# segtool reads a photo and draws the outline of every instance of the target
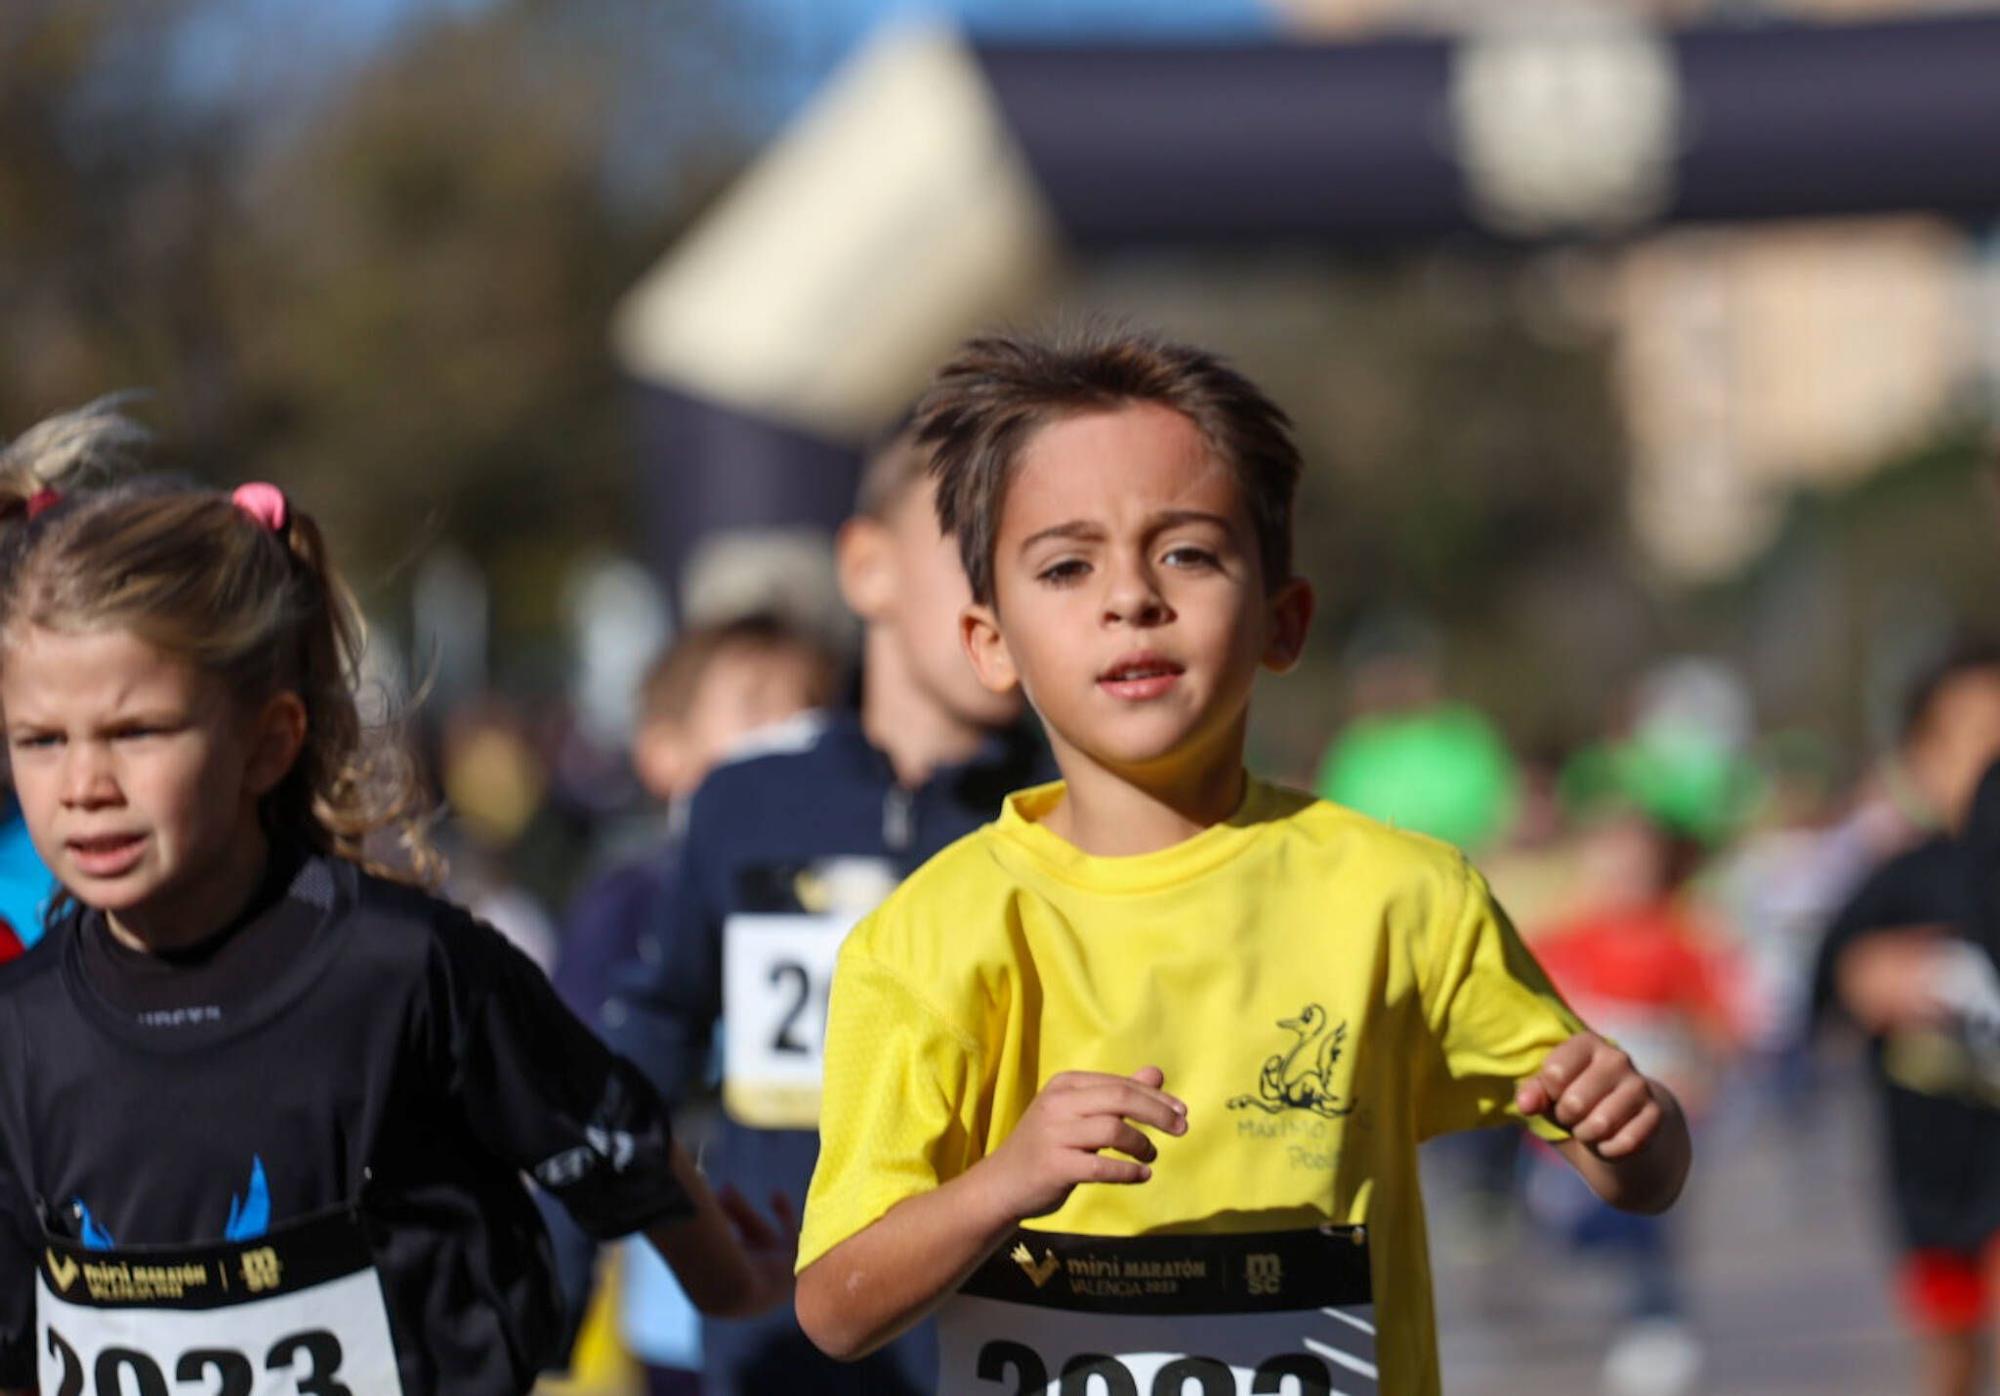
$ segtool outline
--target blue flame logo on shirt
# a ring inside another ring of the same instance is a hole
[[[229,1214],[223,1239],[230,1241],[250,1240],[261,1236],[268,1230],[270,1217],[270,1198],[265,1170],[260,1157],[254,1155],[248,1188],[242,1197],[232,1194]]]
[[[78,1219],[79,1239],[87,1249],[108,1251],[115,1247],[116,1241],[96,1220],[80,1197],[71,1203]]]
[[[253,1155],[249,1183],[243,1194],[232,1193],[223,1239],[232,1242],[254,1239],[268,1232],[270,1218],[270,1199],[268,1182],[261,1156]],[[86,1203],[79,1197],[71,1201],[78,1223],[78,1238],[86,1249],[104,1251],[115,1249],[116,1239],[96,1220]]]

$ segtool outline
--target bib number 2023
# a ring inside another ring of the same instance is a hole
[[[98,1353],[89,1373],[75,1348],[53,1326],[47,1330],[48,1352],[62,1367],[58,1387],[44,1396],[196,1396],[250,1396],[256,1384],[251,1357],[240,1351],[222,1347],[193,1349],[181,1354],[174,1366],[172,1384],[152,1355],[127,1347],[106,1347]],[[330,1331],[312,1330],[280,1338],[263,1357],[264,1371],[291,1374],[297,1396],[356,1396],[350,1387],[336,1379],[344,1355],[339,1341]]]
[[[1012,1396],[1044,1396],[1052,1386],[1048,1365],[1036,1351],[1018,1342],[998,1340],[986,1343],[978,1353],[977,1374],[981,1380],[1002,1384]],[[1142,1396],[1137,1375],[1119,1357],[1086,1353],[1069,1358],[1055,1375],[1055,1388],[1060,1396]],[[1261,1396],[1331,1396],[1331,1372],[1322,1360],[1305,1353],[1288,1353],[1266,1358],[1253,1369],[1249,1391]],[[1145,1396],[1237,1396],[1237,1376],[1229,1365],[1212,1357],[1184,1356],[1171,1359],[1158,1369]]]

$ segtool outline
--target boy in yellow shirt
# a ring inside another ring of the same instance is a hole
[[[943,1392],[1437,1392],[1439,1379],[1416,1146],[1429,1135],[1520,1118],[1556,1145],[1602,1198],[1624,1208],[1662,1210],[1677,1197],[1691,1159],[1685,1123],[1671,1095],[1579,1022],[1550,987],[1477,876],[1451,848],[1246,776],[1241,759],[1254,674],[1292,666],[1306,637],[1313,595],[1290,568],[1290,512],[1300,461],[1281,410],[1213,355],[1141,336],[1088,333],[1057,341],[975,339],[941,370],[918,410],[918,431],[933,448],[942,526],[958,538],[975,599],[961,621],[966,654],[989,689],[1022,689],[1043,720],[1064,781],[1013,795],[998,820],[941,852],[854,931],[840,952],[827,1027],[821,1149],[800,1244],[799,1320],[829,1354],[858,1357],[934,1310],[939,1315]]]

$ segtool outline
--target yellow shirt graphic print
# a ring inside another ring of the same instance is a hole
[[[1352,1108],[1334,1086],[1334,1074],[1347,1034],[1347,1024],[1332,1025],[1324,1009],[1317,1003],[1307,1003],[1296,1016],[1279,1020],[1277,1026],[1297,1036],[1290,1049],[1267,1058],[1260,1072],[1256,1092],[1236,1096],[1227,1103],[1230,1110],[1253,1109],[1276,1115],[1291,1109],[1305,1110],[1329,1120],[1344,1117]]]
[[[943,851],[855,930],[841,950],[829,1009],[821,1156],[809,1199],[800,1258],[805,1265],[903,1200],[965,1172],[1004,1140],[1045,1080],[1063,1069],[1127,1073],[1152,1063],[1189,1107],[1189,1133],[1161,1140],[1151,1182],[1134,1187],[1080,1186],[1057,1212],[1031,1220],[1022,1242],[1039,1262],[1033,1235],[1106,1238],[1254,1236],[1366,1228],[1382,1388],[1402,1396],[1436,1389],[1435,1340],[1415,1146],[1426,1136],[1509,1118],[1515,1083],[1578,1028],[1477,878],[1455,851],[1295,793],[1253,781],[1236,816],[1171,849],[1133,858],[1091,858],[1040,824],[1063,793],[1059,784],[1012,796],[1000,820]]]

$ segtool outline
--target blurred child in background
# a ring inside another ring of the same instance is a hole
[[[1612,789],[1596,791],[1582,813],[1578,868],[1583,907],[1533,938],[1533,949],[1557,987],[1580,1014],[1675,1092],[1692,1120],[1700,1119],[1737,1044],[1733,968],[1689,885],[1707,856],[1708,845],[1673,808],[1674,801],[1648,798],[1674,782],[1659,764],[1672,758],[1641,743],[1599,754],[1610,766]],[[1700,1344],[1686,1322],[1686,1301],[1671,1218],[1615,1211],[1591,1197],[1544,1151],[1537,1151],[1529,1189],[1530,1206],[1544,1217],[1567,1225],[1572,1242],[1616,1255],[1630,1274],[1627,1322],[1607,1353],[1603,1383],[1608,1393],[1675,1393],[1693,1390],[1701,1359]]]
[[[561,998],[583,1022],[601,1023],[617,969],[643,956],[659,956],[654,939],[662,911],[665,871],[695,791],[711,768],[735,752],[754,749],[757,734],[834,699],[836,661],[822,644],[776,615],[754,614],[687,630],[657,657],[640,680],[629,756],[641,786],[659,807],[651,838],[637,841],[577,895],[564,922],[554,981]],[[700,1318],[667,1267],[643,1246],[623,1246],[618,1263],[618,1339],[643,1368],[648,1396],[699,1392],[702,1366]],[[541,1209],[554,1235],[572,1333],[584,1318],[596,1267],[596,1244],[552,1205]]]
[[[660,817],[649,822],[649,831],[576,897],[565,920],[554,978],[558,992],[585,1019],[595,1021],[609,993],[612,973],[622,962],[638,957],[668,853],[666,842],[684,830],[690,798],[711,769],[763,730],[831,703],[836,690],[837,662],[817,641],[775,615],[756,614],[687,630],[658,657],[641,678],[629,755],[634,771]]]
[[[662,916],[665,872],[694,792],[711,769],[732,755],[756,750],[757,734],[833,701],[837,662],[818,642],[775,615],[757,614],[686,630],[649,667],[640,682],[629,758],[642,786],[662,814],[651,839],[632,849],[581,891],[567,912],[553,978],[558,995],[587,1023],[601,1023],[616,972],[656,943],[650,937]],[[622,1247],[617,1284],[619,1338],[643,1368],[649,1396],[699,1392],[702,1361],[698,1314],[670,1272],[646,1247]],[[572,1332],[583,1320],[595,1267],[596,1245],[551,1204],[542,1208],[558,1243],[558,1258]]]
[[[1887,1201],[1899,1244],[1898,1280],[1909,1323],[1922,1344],[1926,1392],[1955,1396],[1988,1390],[1989,1346],[2000,1286],[2000,938],[1990,891],[2000,854],[2000,650],[1971,646],[1947,657],[1916,685],[1907,706],[1900,762],[1912,798],[1937,826],[1932,836],[1877,869],[1835,918],[1820,951],[1814,978],[1814,1013],[1822,1022],[1837,1011],[1864,1032],[1880,1095]]]

